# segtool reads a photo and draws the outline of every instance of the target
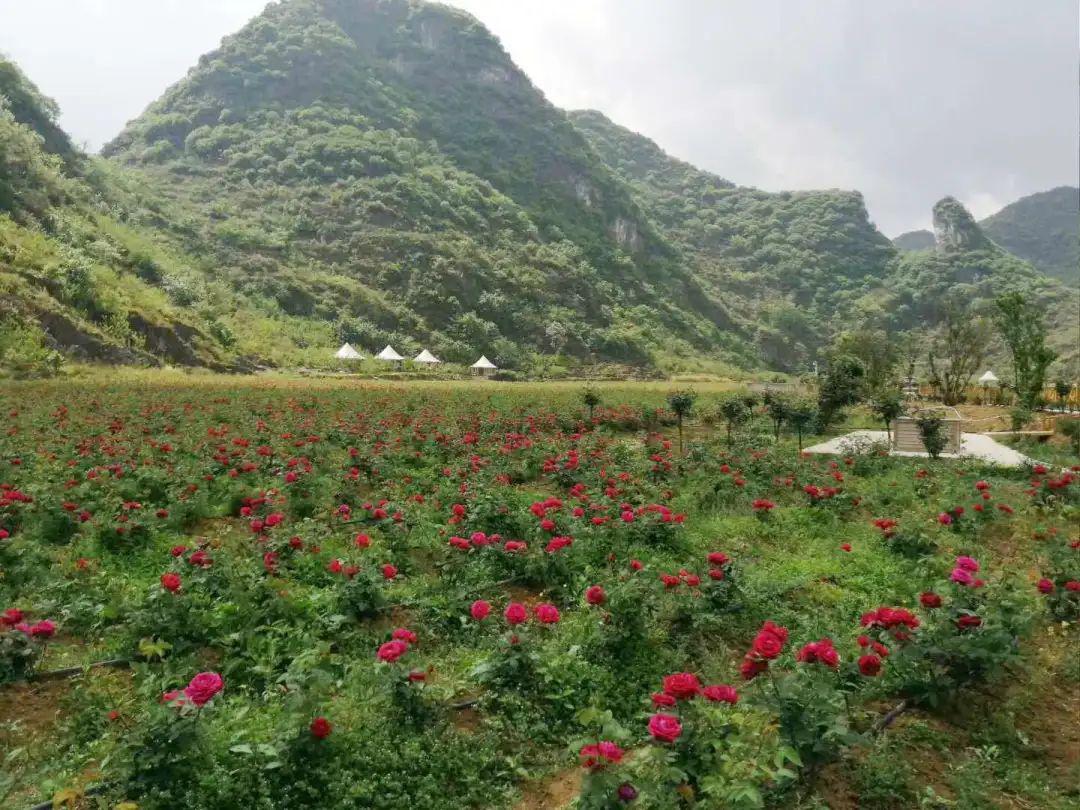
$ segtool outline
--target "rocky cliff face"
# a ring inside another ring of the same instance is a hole
[[[992,245],[970,213],[960,202],[950,196],[938,201],[934,206],[932,212],[935,243],[937,250],[945,252],[987,249]]]

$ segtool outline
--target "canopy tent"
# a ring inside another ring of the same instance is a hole
[[[442,362],[425,348],[414,358],[414,362],[425,364],[437,364]]]
[[[999,382],[999,380],[992,371],[988,370],[980,377],[978,381],[980,384],[985,386],[991,384]]]
[[[493,363],[482,354],[481,355],[479,360],[472,364],[472,368],[476,368],[482,372],[489,372],[499,367]]]
[[[352,347],[349,343],[345,343],[336,352],[335,357],[339,359],[356,360],[360,360],[364,357]]]
[[[405,358],[399,354],[388,344],[376,357],[377,359],[385,361],[401,361]]]

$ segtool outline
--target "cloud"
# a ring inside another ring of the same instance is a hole
[[[510,54],[554,104],[567,108],[590,107],[651,138],[670,153],[738,183],[772,190],[838,187],[862,190],[874,220],[889,234],[928,225],[932,203],[949,193],[970,205],[979,217],[1019,196],[1077,180],[1076,30],[1080,24],[1075,0],[1040,0],[1036,7],[1010,0],[664,0],[447,0],[473,13],[499,36]],[[204,53],[262,9],[266,0],[0,0],[4,20],[0,43],[64,109],[62,124],[96,149],[172,84]]]

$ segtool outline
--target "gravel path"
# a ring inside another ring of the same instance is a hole
[[[986,435],[974,433],[961,433],[961,449],[959,454],[942,454],[941,458],[975,458],[994,464],[1007,467],[1017,467],[1038,462],[1001,443]],[[859,430],[804,449],[808,453],[842,455],[858,447],[873,444],[885,444],[888,440],[886,431]],[[893,452],[892,455],[914,457],[928,457],[928,453],[902,452]]]

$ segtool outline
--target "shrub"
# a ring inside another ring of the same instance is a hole
[[[948,440],[944,431],[944,421],[940,414],[933,412],[924,412],[916,415],[916,424],[923,444],[932,459],[937,459],[948,444]]]

